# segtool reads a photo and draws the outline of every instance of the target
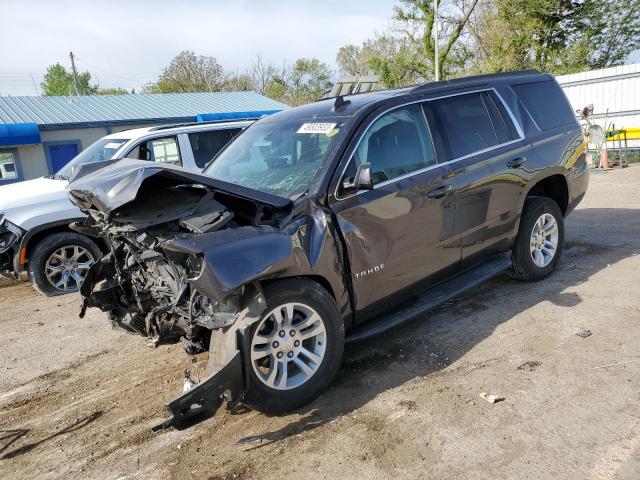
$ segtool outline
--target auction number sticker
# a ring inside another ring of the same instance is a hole
[[[114,142],[112,143],[108,143],[103,147],[106,149],[117,149],[123,144],[115,142]]]
[[[337,124],[335,123],[304,123],[299,129],[296,133],[303,134],[328,134],[333,131]]]

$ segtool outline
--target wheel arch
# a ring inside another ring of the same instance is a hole
[[[555,173],[536,180],[530,187],[527,192],[524,199],[523,206],[526,199],[535,196],[543,196],[553,199],[558,205],[563,215],[566,215],[569,203],[569,186],[566,177],[560,173]]]
[[[282,281],[295,280],[307,280],[317,284],[327,291],[338,307],[346,330],[350,329],[353,325],[353,318],[351,305],[349,302],[348,306],[342,305],[333,288],[329,280],[321,275],[313,274],[296,274],[298,275],[282,276],[274,278],[265,278],[256,280],[263,289],[268,285],[277,283]]]
[[[62,233],[77,233],[68,226],[75,221],[84,221],[84,218],[77,218],[43,224],[28,231],[21,239],[17,269],[17,271],[24,271],[30,255],[36,245],[51,234]],[[105,242],[101,239],[91,238],[105,254],[108,250]]]

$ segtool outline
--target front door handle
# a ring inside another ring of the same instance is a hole
[[[524,158],[520,157],[511,160],[507,163],[507,167],[512,168],[518,168],[527,160]]]
[[[445,184],[433,190],[429,191],[426,195],[428,197],[434,199],[438,199],[443,197],[454,188],[449,184]]]

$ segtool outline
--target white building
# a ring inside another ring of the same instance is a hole
[[[640,135],[640,64],[633,64],[590,71],[556,77],[570,101],[575,110],[581,110],[586,106],[592,104],[594,109],[591,119],[595,123],[607,129],[624,129],[635,130]],[[640,148],[640,140],[629,141],[629,147]]]

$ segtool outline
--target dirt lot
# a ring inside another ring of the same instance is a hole
[[[27,283],[0,289],[0,355],[0,478],[147,478],[276,479],[290,478],[579,479],[640,479],[640,167],[593,176],[586,200],[567,220],[566,249],[558,271],[547,281],[525,285],[501,276],[413,323],[371,341],[347,347],[344,365],[332,387],[317,401],[295,414],[273,418],[251,411],[232,414],[221,410],[215,417],[191,429],[152,434],[149,428],[164,418],[163,404],[180,392],[182,370],[190,365],[180,346],[147,347],[142,339],[112,331],[99,312],[90,312],[84,320],[78,320],[79,297],[39,298]],[[478,396],[483,391],[506,399],[492,405]],[[575,333],[587,328],[594,334],[584,339]]]

